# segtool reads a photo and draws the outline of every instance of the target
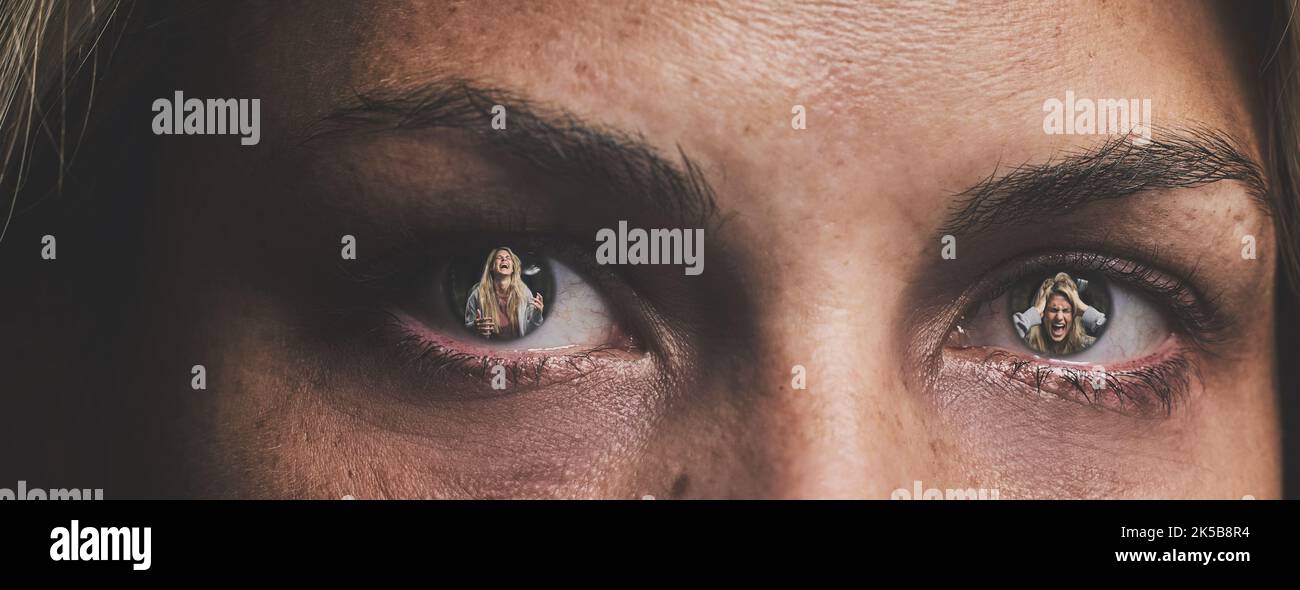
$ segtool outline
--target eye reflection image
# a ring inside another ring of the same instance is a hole
[[[1108,298],[1103,284],[1099,280],[1074,279],[1066,272],[1059,272],[1055,276],[1044,279],[1033,292],[1033,298],[1028,308],[1013,315],[1013,324],[1020,338],[1034,351],[1055,356],[1066,356],[1086,350],[1095,343],[1107,320],[1106,313],[1097,305],[1108,305]],[[1085,301],[1084,292],[1089,294],[1088,298],[1092,305]]]
[[[534,293],[525,283],[523,263],[510,247],[501,246],[492,250],[483,266],[479,281],[469,290],[464,309],[465,326],[484,338],[505,340],[520,338],[541,326],[544,320],[545,301],[543,292]],[[530,267],[535,273],[540,271],[540,267]]]

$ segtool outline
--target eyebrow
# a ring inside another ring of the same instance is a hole
[[[680,164],[668,160],[641,135],[588,123],[566,111],[546,107],[510,91],[462,79],[445,79],[406,88],[383,88],[357,94],[355,103],[331,112],[308,128],[304,142],[351,135],[397,133],[417,130],[452,129],[468,132],[488,147],[524,161],[558,181],[586,189],[596,188],[605,196],[654,211],[661,211],[688,224],[706,224],[717,214],[716,196],[701,167],[676,145]],[[494,129],[491,124],[495,105],[506,107],[506,129]]]
[[[1055,162],[1021,165],[999,175],[996,170],[988,177],[955,195],[949,215],[938,231],[942,234],[979,232],[997,226],[1021,224],[1046,213],[1075,209],[1096,202],[1121,199],[1145,192],[1194,187],[1225,180],[1242,182],[1253,200],[1267,216],[1273,214],[1266,183],[1258,165],[1239,150],[1229,135],[1205,127],[1181,129],[1163,129],[1154,134],[1147,145],[1136,145],[1126,136],[1117,136],[1096,147],[1068,153]]]

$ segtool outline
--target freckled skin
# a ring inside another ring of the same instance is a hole
[[[960,415],[933,403],[907,343],[921,332],[908,286],[941,263],[936,233],[952,194],[1008,164],[1046,159],[1081,139],[1042,134],[1042,102],[1071,90],[1081,96],[1152,97],[1158,121],[1196,120],[1230,131],[1258,158],[1251,96],[1234,79],[1206,84],[1211,72],[1246,72],[1208,10],[1192,4],[1049,5],[871,3],[802,5],[721,1],[648,3],[623,10],[564,2],[425,3],[382,2],[354,15],[340,4],[263,8],[278,30],[227,61],[235,96],[262,96],[264,104],[294,105],[264,113],[263,153],[288,154],[291,132],[350,98],[354,88],[433,75],[491,81],[603,125],[640,134],[667,155],[678,145],[701,164],[717,191],[723,229],[707,235],[706,252],[737,252],[728,259],[765,310],[751,318],[753,340],[695,372],[689,390],[648,419],[644,408],[575,394],[570,403],[606,404],[572,420],[564,403],[525,398],[451,420],[401,412],[399,432],[367,418],[373,407],[351,412],[334,407],[332,393],[375,389],[349,369],[324,363],[287,318],[291,304],[234,281],[214,286],[194,303],[204,319],[179,322],[200,344],[227,390],[206,403],[204,493],[221,496],[394,497],[670,497],[883,498],[919,479],[928,487],[999,488],[1001,497],[1273,497],[1281,493],[1273,376],[1271,226],[1242,200],[1240,187],[1208,186],[1186,196],[1110,222],[1107,229],[1202,263],[1210,274],[1235,263],[1241,227],[1260,237],[1258,265],[1221,276],[1224,294],[1253,302],[1232,357],[1210,362],[1185,409],[1138,438],[1136,423],[1069,406],[1040,405],[1023,414],[1006,402],[964,406]],[[273,174],[254,164],[244,179],[201,168],[176,192],[219,211]],[[180,253],[238,273],[238,266],[195,240],[216,234],[196,212],[177,212]],[[358,166],[405,166],[399,147],[361,157]],[[790,389],[791,366],[807,366],[807,390]],[[807,108],[807,130],[791,129],[791,106]],[[640,382],[616,386],[626,401],[648,386]],[[428,175],[451,174],[428,156]]]

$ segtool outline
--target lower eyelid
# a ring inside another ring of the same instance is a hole
[[[385,338],[391,345],[404,366],[429,383],[436,383],[439,392],[454,392],[451,397],[458,399],[468,399],[518,394],[526,391],[579,381],[605,369],[643,359],[643,351],[631,346],[623,348],[605,346],[595,347],[562,347],[568,352],[560,353],[553,349],[503,350],[468,343],[441,335],[424,328],[418,320],[400,312],[389,312],[384,328]],[[505,377],[506,389],[492,388],[492,379],[499,374]]]
[[[1172,336],[1153,353],[1143,358],[1107,366],[1084,363],[1072,363],[1022,355],[1004,349],[981,347],[944,349],[944,374],[949,377],[969,376],[977,378],[987,385],[1022,390],[1014,393],[1027,394],[1071,401],[1096,408],[1138,417],[1155,418],[1170,415],[1189,396],[1195,369],[1188,347]],[[1104,385],[1099,389],[1093,387],[1094,371],[1099,367],[1104,368]]]

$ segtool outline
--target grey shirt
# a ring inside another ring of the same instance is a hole
[[[519,305],[515,324],[520,327],[521,332],[520,336],[524,336],[541,326],[544,318],[541,310],[530,303],[533,295],[529,288],[524,286],[525,296]],[[481,284],[477,283],[470,289],[465,311],[465,326],[473,330],[477,316],[481,309],[478,293]]]

